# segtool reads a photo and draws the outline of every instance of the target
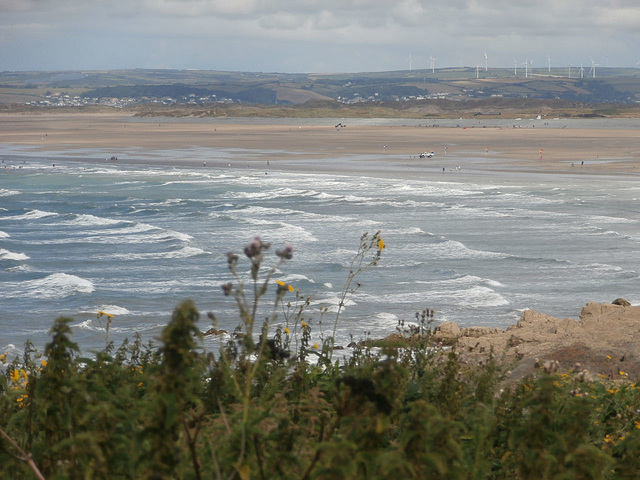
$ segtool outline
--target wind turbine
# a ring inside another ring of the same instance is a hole
[[[514,76],[517,76],[517,67],[519,62],[514,58],[513,61],[514,59]]]
[[[430,59],[430,67],[432,71],[432,73],[435,73],[435,60],[437,59],[431,56],[430,55],[429,61]]]
[[[529,75],[529,69],[532,65],[533,64],[533,60],[531,60],[525,59],[525,77],[527,78]]]
[[[570,79],[571,77],[571,66],[573,65],[569,64],[568,69],[569,67],[568,76]]]
[[[480,78],[479,77],[479,70],[480,66],[478,64],[476,67],[476,79]]]
[[[548,54],[548,71],[550,74],[551,70],[551,58]]]
[[[486,51],[484,52],[485,64],[485,72],[489,71],[488,70],[488,57]]]
[[[584,69],[582,64],[581,62],[580,71],[580,78],[584,78]]]
[[[594,80],[596,77],[596,66],[598,66],[599,65],[594,62],[593,58],[591,58],[592,68],[591,66],[590,73],[592,73]]]
[[[409,71],[412,71],[412,57],[411,52],[408,57],[409,67]]]

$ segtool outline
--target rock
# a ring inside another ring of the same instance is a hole
[[[470,337],[480,337],[488,335],[496,334],[497,333],[504,332],[504,330],[498,328],[484,327],[470,327],[466,328],[461,328],[459,335]]]
[[[618,298],[612,302],[613,305],[617,305],[625,307],[627,307],[631,306],[630,302],[622,298]]]
[[[624,306],[615,304],[590,302],[582,308],[579,319],[557,318],[531,310],[525,311],[518,322],[505,330],[482,327],[461,328],[454,322],[445,322],[439,326],[434,334],[434,340],[455,339],[455,348],[462,362],[472,365],[484,365],[490,356],[505,362],[511,373],[505,383],[513,382],[542,369],[554,372],[570,369],[575,374],[580,372],[580,381],[592,381],[602,374],[610,379],[640,381],[640,355],[634,352],[640,352],[640,306]],[[623,365],[624,375],[619,372]],[[534,366],[535,362],[539,365],[538,370]]]
[[[217,335],[221,335],[229,333],[225,330],[221,329],[217,329],[214,327],[211,328],[202,334],[204,335],[203,336]]]
[[[435,330],[433,336],[435,340],[449,340],[454,339],[460,336],[461,330],[456,322],[450,321],[445,321],[438,326]]]

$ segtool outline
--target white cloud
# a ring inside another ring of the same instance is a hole
[[[411,51],[417,59],[432,54],[439,58],[438,65],[475,64],[486,50],[493,65],[513,65],[513,55],[545,58],[548,54],[561,63],[577,56],[611,56],[617,62],[634,64],[632,48],[621,51],[620,45],[637,45],[640,29],[640,3],[635,0],[538,0],[534,2],[505,0],[285,0],[0,0],[0,48],[10,44],[15,51],[0,53],[4,68],[13,68],[6,60],[20,58],[20,65],[27,65],[38,45],[31,42],[20,47],[20,39],[34,36],[45,29],[50,37],[40,48],[52,48],[64,44],[68,57],[77,54],[78,58],[111,58],[110,45],[127,45],[118,57],[131,62],[154,56],[152,44],[166,41],[164,64],[183,63],[187,55],[229,64],[233,62],[216,53],[196,52],[198,44],[230,45],[245,52],[243,69],[252,70],[252,65],[272,61],[291,68],[292,62],[298,61],[299,71],[308,71],[311,65],[335,66],[333,70],[349,70],[355,58],[374,69],[406,68],[406,57]],[[303,45],[314,54],[289,54]],[[337,46],[342,46],[343,54],[335,55]],[[76,44],[65,39],[75,34]],[[275,50],[269,55],[268,46]]]

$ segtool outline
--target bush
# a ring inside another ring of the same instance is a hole
[[[222,289],[238,306],[240,326],[217,353],[202,349],[198,310],[190,300],[178,305],[162,335],[160,345],[143,344],[139,338],[115,348],[111,343],[88,359],[71,340],[69,318],[56,319],[43,356],[27,345],[23,359],[0,356],[4,371],[0,381],[0,477],[16,479],[45,478],[152,479],[350,479],[421,478],[446,479],[601,479],[638,478],[640,466],[636,452],[640,443],[640,401],[636,385],[587,384],[565,374],[528,379],[499,393],[500,366],[492,363],[481,371],[462,367],[454,350],[443,352],[431,348],[428,328],[420,328],[407,343],[377,348],[360,343],[346,362],[333,359],[333,338],[325,338],[321,345],[313,341],[308,299],[285,284],[272,282],[274,270],[292,256],[290,247],[277,251],[275,265],[262,273],[270,246],[256,238],[244,251],[251,265],[247,281],[238,271],[239,257],[231,253],[227,256],[235,281]],[[355,277],[377,263],[385,245],[378,234],[363,237],[342,295],[342,302],[355,292]],[[275,290],[273,313],[265,322],[257,324],[258,303],[271,289]]]

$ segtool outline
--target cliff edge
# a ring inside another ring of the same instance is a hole
[[[525,311],[518,323],[505,329],[479,327],[461,328],[454,322],[444,322],[436,328],[432,338],[436,341],[453,345],[462,362],[482,366],[491,356],[510,367],[506,381],[516,380],[534,373],[541,368],[551,372],[573,372],[588,381],[604,377],[614,380],[630,380],[636,382],[640,380],[640,306],[632,306],[621,298],[610,304],[590,302],[582,310],[578,319],[556,318],[531,310]]]

